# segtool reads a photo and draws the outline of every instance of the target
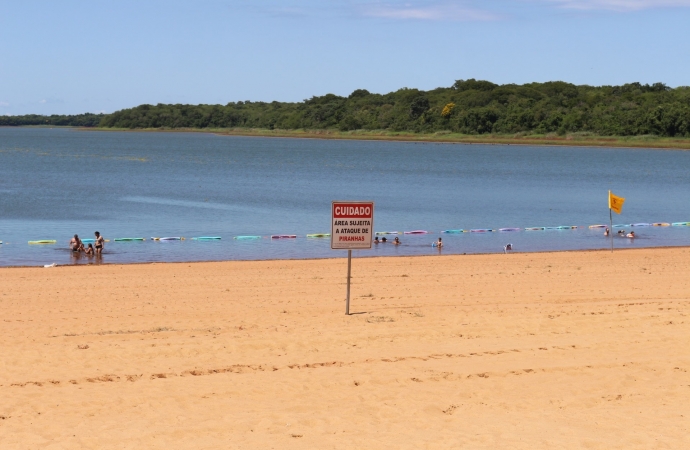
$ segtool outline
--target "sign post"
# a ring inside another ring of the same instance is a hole
[[[370,201],[333,201],[332,206],[331,249],[338,250],[344,249],[348,250],[347,289],[346,300],[346,315],[349,315],[351,270],[351,258],[353,249],[371,249],[373,236],[374,202]]]

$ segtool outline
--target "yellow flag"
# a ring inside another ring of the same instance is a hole
[[[609,208],[618,214],[621,214],[623,205],[625,201],[625,198],[614,195],[610,190],[609,193]]]

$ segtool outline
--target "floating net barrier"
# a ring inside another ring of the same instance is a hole
[[[448,229],[437,232],[443,234],[485,233],[500,232],[539,231],[576,230],[580,228],[597,229],[610,227],[605,224],[594,224],[587,226],[576,226],[572,225],[527,227],[523,228],[515,227],[493,228],[455,229]],[[645,227],[690,227],[690,222],[643,222],[628,224],[614,224],[612,228]],[[233,240],[259,240],[263,238],[278,239],[297,239],[299,235],[291,234],[277,234],[267,236],[255,235],[242,235],[234,236]],[[412,230],[408,231],[376,231],[374,235],[427,235],[432,233],[426,230]],[[186,237],[176,236],[166,236],[162,237],[150,237],[150,241],[184,241]],[[143,237],[122,237],[112,239],[113,242],[142,242],[148,239]],[[27,241],[32,245],[44,245],[57,244],[58,240],[54,239],[40,239]],[[196,241],[218,241],[223,239],[219,236],[199,236],[188,239]],[[306,234],[307,238],[318,239],[331,238],[331,233],[312,233]],[[97,242],[92,238],[80,240],[85,244]],[[103,242],[112,242],[109,238]]]

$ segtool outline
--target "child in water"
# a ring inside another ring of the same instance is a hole
[[[440,249],[443,245],[442,240],[443,239],[439,237],[437,242],[432,245]]]
[[[90,243],[89,243],[87,248],[85,248],[85,254],[91,256],[95,254],[95,251],[93,245]]]
[[[393,243],[395,245],[400,245],[401,243],[398,237],[395,237]]]

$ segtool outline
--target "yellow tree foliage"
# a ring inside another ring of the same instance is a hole
[[[441,117],[447,118],[451,115],[456,105],[452,102],[445,105],[441,113]]]

